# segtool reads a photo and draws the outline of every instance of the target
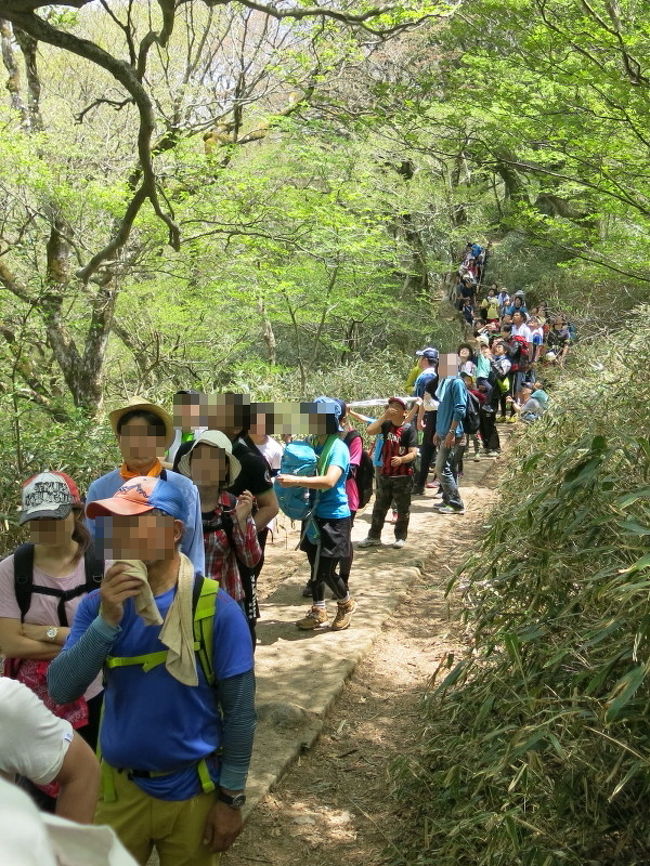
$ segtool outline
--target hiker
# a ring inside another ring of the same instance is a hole
[[[86,508],[91,519],[103,516],[109,525],[114,556],[123,559],[110,566],[99,590],[82,599],[64,649],[50,666],[48,681],[53,698],[62,703],[76,699],[103,669],[105,676],[105,703],[100,735],[102,761],[102,784],[95,822],[110,825],[139,864],[145,866],[155,846],[162,866],[216,866],[215,853],[228,849],[242,829],[241,811],[255,725],[253,658],[250,633],[240,606],[214,581],[197,574],[193,564],[179,548],[187,515],[187,502],[179,486],[158,476],[128,478],[111,497],[91,502]]]
[[[273,403],[256,403],[251,408],[251,426],[248,433],[248,437],[265,459],[271,471],[271,477],[275,477],[279,472],[283,449],[282,445],[269,434],[273,432]]]
[[[351,527],[353,526],[356,514],[361,506],[363,494],[365,500],[362,505],[365,505],[370,497],[367,490],[363,492],[360,488],[360,472],[364,457],[363,438],[353,426],[349,424],[347,404],[344,400],[336,399],[341,411],[339,419],[340,425],[343,429],[343,440],[349,451],[349,472],[345,486],[351,517]],[[338,573],[345,585],[349,590],[349,580],[353,559],[353,545],[350,544],[348,556],[340,559]],[[369,481],[371,490],[374,472],[371,460],[370,466],[366,466],[365,484],[368,484],[368,472],[370,472]],[[365,454],[365,461],[370,460]]]
[[[61,706],[51,699],[47,690],[47,672],[50,662],[61,652],[82,597],[101,583],[104,566],[89,555],[91,538],[83,520],[83,508],[78,489],[72,478],[62,472],[46,471],[29,478],[22,486],[22,506],[19,523],[28,527],[30,540],[0,562],[0,653],[5,656],[4,674],[27,685],[56,716],[68,721],[90,745],[93,750],[96,746],[102,701],[102,681],[99,675],[75,702]],[[24,786],[41,808],[50,812],[55,811],[58,788],[57,783],[48,783],[38,788],[27,780]]]
[[[208,395],[207,400],[206,419],[210,429],[222,431],[232,442],[232,454],[238,461],[241,467],[236,479],[228,488],[228,492],[238,497],[245,491],[250,491],[254,499],[252,516],[257,529],[258,540],[262,553],[256,567],[249,569],[239,562],[239,569],[246,596],[246,615],[252,630],[259,615],[257,599],[257,584],[264,562],[264,553],[269,531],[269,525],[277,515],[279,508],[273,485],[271,467],[248,435],[252,420],[250,395],[230,392],[220,394]],[[185,443],[179,448],[179,461],[189,450],[191,444]]]
[[[523,337],[527,344],[532,344],[532,333],[527,323],[527,315],[519,310],[516,310],[512,316],[512,325],[511,336],[518,336]]]
[[[532,365],[536,364],[543,352],[544,340],[545,340],[544,329],[537,317],[531,316],[527,322],[531,335],[531,363]]]
[[[462,315],[465,321],[468,325],[472,325],[474,321],[474,309],[473,302],[472,298],[464,298],[463,303],[461,310]]]
[[[176,391],[173,401],[174,438],[166,453],[165,468],[178,472],[177,454],[181,444],[185,442],[192,442],[197,434],[206,429],[205,405],[206,399],[203,393],[193,389]]]
[[[556,316],[551,321],[551,326],[546,339],[547,355],[552,353],[554,361],[560,366],[563,366],[568,352],[571,341],[569,331],[564,321],[561,316]]]
[[[381,534],[387,513],[394,499],[397,507],[397,518],[394,529],[395,540],[392,546],[397,549],[403,548],[407,539],[413,481],[413,465],[417,455],[417,436],[413,425],[406,422],[407,412],[406,402],[397,397],[391,397],[388,401],[386,409],[380,418],[368,426],[367,431],[370,435],[382,434],[384,443],[381,456],[382,462],[377,478],[377,488],[370,529],[366,538],[358,546],[364,548],[381,545]]]
[[[479,418],[480,422],[480,434],[485,456],[492,458],[500,456],[500,440],[496,425],[496,408],[493,401],[493,394],[496,384],[492,385],[487,377],[479,377],[476,381],[476,389],[483,398],[480,402]]]
[[[458,360],[458,371],[468,373],[470,377],[475,377],[476,371],[476,364],[474,358],[474,351],[472,346],[468,343],[464,342],[459,345],[457,350]]]
[[[162,477],[180,490],[187,504],[187,517],[185,522],[181,549],[192,561],[197,571],[202,573],[205,565],[199,498],[197,488],[185,477],[173,471],[165,469],[158,455],[165,452],[173,437],[173,423],[167,412],[159,406],[135,396],[124,406],[109,413],[109,419],[117,440],[123,461],[120,467],[93,481],[88,489],[86,503],[112,496],[126,480],[143,475],[150,477]],[[104,546],[103,524],[87,517],[87,521],[99,559]]]
[[[456,465],[464,432],[463,421],[467,407],[467,392],[460,377],[456,373],[456,359],[446,356],[444,366],[441,361],[441,376],[444,377],[437,394],[439,402],[434,442],[438,448],[436,470],[442,494],[441,502],[433,506],[436,513],[449,514],[463,514],[465,509],[459,493],[455,475]]]
[[[527,423],[531,423],[539,419],[544,412],[544,408],[540,402],[532,396],[533,392],[532,386],[528,383],[522,383],[517,399],[510,397],[506,398],[512,408],[522,421]]]
[[[55,811],[59,817],[82,823],[92,823],[99,784],[99,765],[91,747],[74,729],[70,721],[52,712],[27,685],[6,677],[0,677],[0,774],[12,781],[14,776],[28,780],[33,787],[56,786],[58,790],[55,809],[45,811]],[[10,860],[2,860],[9,865]]]
[[[510,378],[511,362],[508,356],[507,344],[504,341],[499,339],[493,343],[491,353],[491,370],[493,371],[495,380],[495,386],[492,397],[492,404],[496,411],[500,408],[500,414],[495,420],[500,423],[506,422],[507,397],[510,391]]]
[[[506,287],[502,287],[497,295],[497,300],[499,307],[499,317],[503,316],[507,307],[509,306],[510,302],[510,296]]]
[[[251,515],[253,506],[253,495],[246,489],[237,498],[227,490],[236,480],[241,471],[241,464],[233,455],[230,439],[221,431],[208,430],[198,435],[189,451],[182,456],[179,465],[179,471],[195,483],[199,491],[205,552],[205,576],[217,580],[225,591],[245,609],[245,593],[240,570],[240,562],[245,568],[254,569],[262,556],[254,521]],[[255,622],[254,618],[249,624],[254,645],[255,637],[254,632]]]
[[[420,363],[422,371],[415,384],[413,395],[421,401],[418,408],[417,429],[423,431],[420,459],[419,470],[414,477],[412,495],[423,495],[431,465],[435,457],[435,447],[433,443],[437,404],[435,396],[439,381],[438,372],[439,351],[434,347],[427,347],[418,353],[420,357]]]
[[[351,532],[351,514],[346,491],[346,484],[350,463],[350,453],[338,434],[343,431],[339,422],[342,407],[334,400],[323,396],[316,399],[308,416],[313,448],[318,460],[317,474],[310,476],[280,473],[275,482],[284,488],[303,488],[316,494],[309,518],[303,523],[300,547],[307,554],[311,575],[312,605],[310,611],[295,624],[302,630],[316,630],[327,624],[329,618],[325,598],[326,585],[331,589],[337,599],[337,613],[330,627],[334,631],[348,629],[356,606],[343,579],[336,572],[337,567],[350,556]]]
[[[495,284],[489,288],[485,298],[481,305],[481,318],[483,318],[489,323],[494,322],[498,322],[499,316],[499,302],[497,297],[496,286]]]

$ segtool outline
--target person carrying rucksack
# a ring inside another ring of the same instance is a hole
[[[432,461],[435,456],[435,447],[433,441],[435,426],[437,403],[434,396],[438,385],[438,373],[439,351],[434,347],[427,347],[415,354],[419,356],[421,371],[414,385],[413,395],[419,400],[416,430],[423,433],[421,446],[419,471],[414,476],[412,495],[423,495]]]
[[[347,629],[356,606],[343,579],[336,572],[337,566],[350,555],[351,533],[351,516],[346,487],[350,464],[349,449],[339,437],[341,408],[338,402],[325,396],[316,399],[309,414],[309,428],[312,435],[311,444],[317,464],[314,475],[294,474],[283,471],[275,478],[278,487],[304,492],[308,509],[302,528],[300,547],[307,554],[311,573],[312,606],[308,614],[297,621],[296,626],[303,630],[314,630],[322,627],[329,621],[325,599],[326,585],[332,590],[337,600],[337,613],[331,625],[332,631]],[[284,456],[291,456],[291,446],[287,446]]]
[[[456,359],[446,356],[441,364],[442,381],[437,393],[439,401],[434,441],[438,449],[436,468],[442,494],[442,502],[433,506],[436,513],[449,514],[463,514],[465,509],[458,490],[455,472],[460,448],[465,430],[463,423],[467,410],[467,391],[461,379],[456,373],[457,367]]]
[[[75,613],[85,595],[101,583],[104,567],[103,562],[95,560],[90,551],[90,535],[83,521],[83,508],[78,489],[73,479],[63,472],[47,471],[34,476],[23,484],[20,524],[29,527],[30,542],[20,546],[0,563],[0,651],[5,657],[4,674],[27,685],[55,715],[67,720],[92,747],[96,745],[102,701],[102,682],[100,674],[93,679],[75,701],[56,703],[47,692],[47,673],[50,663],[60,652],[70,631]],[[54,783],[38,789],[28,783],[24,783],[40,806],[48,811],[54,811],[58,786]]]
[[[87,503],[112,496],[126,480],[136,476],[160,477],[178,487],[187,502],[188,510],[181,550],[192,560],[197,571],[204,571],[204,553],[198,492],[190,480],[176,472],[165,468],[158,455],[164,454],[174,436],[173,420],[163,408],[138,397],[133,397],[126,405],[111,412],[108,416],[124,461],[119,467],[95,480],[89,486],[86,499]],[[103,548],[102,526],[91,519],[86,519],[96,550]],[[179,452],[185,444],[191,448],[191,441],[180,445]]]
[[[262,552],[258,539],[256,526],[252,517],[253,495],[246,489],[237,498],[226,489],[236,482],[242,466],[232,452],[232,444],[227,436],[219,431],[209,430],[200,433],[194,441],[190,450],[181,457],[178,468],[181,473],[192,480],[198,488],[200,495],[205,552],[205,576],[217,580],[226,592],[245,609],[246,595],[240,568],[254,569],[261,557]],[[247,617],[254,647],[256,617]]]
[[[114,554],[142,565],[142,572],[133,572],[133,563],[116,562],[108,569],[100,588],[82,600],[64,648],[50,666],[48,684],[52,697],[60,703],[76,700],[103,670],[105,675],[105,702],[101,728],[102,786],[95,822],[111,826],[130,853],[145,866],[155,846],[161,866],[217,866],[215,854],[228,849],[242,829],[241,811],[255,727],[253,656],[249,630],[240,606],[214,581],[196,573],[191,560],[179,550],[188,505],[179,487],[159,477],[138,476],[127,480],[111,497],[88,504],[88,517],[106,519]],[[138,603],[148,594],[153,611],[144,611]],[[150,622],[153,613],[161,625]]]
[[[380,418],[368,426],[367,431],[370,435],[381,433],[384,439],[381,457],[382,461],[377,480],[377,489],[370,528],[366,539],[359,543],[359,547],[364,548],[381,545],[381,534],[389,508],[394,499],[397,509],[397,518],[394,531],[396,537],[392,547],[399,549],[404,547],[408,532],[413,481],[413,464],[417,455],[417,434],[412,424],[406,422],[407,408],[405,402],[396,396],[388,400],[386,409]]]

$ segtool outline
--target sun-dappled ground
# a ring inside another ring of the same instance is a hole
[[[409,814],[393,795],[387,767],[414,749],[421,727],[418,720],[422,695],[434,670],[462,644],[463,636],[453,616],[454,599],[445,599],[444,592],[451,574],[477,542],[481,526],[496,496],[493,489],[496,471],[491,474],[486,486],[462,488],[469,511],[464,518],[437,519],[431,554],[420,578],[383,628],[369,655],[360,663],[328,715],[323,731],[313,748],[302,755],[271,793],[256,807],[235,847],[224,857],[223,866],[244,866],[253,862],[281,866],[338,866],[343,862],[352,866],[404,863],[398,842],[409,822]],[[271,553],[264,579],[266,585],[277,579],[283,569],[293,568],[289,549],[279,565],[277,553]],[[415,506],[427,504],[416,498]]]

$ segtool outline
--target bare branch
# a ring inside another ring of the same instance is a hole
[[[138,138],[138,150],[142,181],[132,198],[112,239],[76,275],[86,283],[102,263],[113,256],[127,241],[136,217],[145,201],[149,200],[156,214],[168,227],[170,245],[177,250],[181,241],[178,228],[170,216],[163,212],[159,202],[151,152],[151,139],[156,125],[151,100],[131,66],[113,56],[96,44],[65,31],[58,30],[36,15],[10,11],[6,13],[12,22],[36,39],[64,49],[84,58],[108,71],[130,94],[139,111],[140,123]]]

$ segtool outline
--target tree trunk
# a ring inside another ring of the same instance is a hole
[[[19,112],[22,118],[23,125],[28,126],[29,121],[27,109],[22,98],[21,87],[20,73],[13,49],[13,32],[11,24],[4,19],[0,19],[0,37],[3,62],[8,74],[6,87],[10,95],[12,108]]]
[[[30,128],[32,132],[38,132],[43,130],[43,122],[40,110],[40,101],[41,87],[37,64],[37,39],[17,27],[14,31],[16,39],[24,56],[28,93],[28,109]]]
[[[258,300],[258,309],[262,318],[263,328],[263,339],[267,347],[268,361],[270,365],[275,365],[277,357],[277,344],[271,321],[267,314],[264,300],[260,297]]]

